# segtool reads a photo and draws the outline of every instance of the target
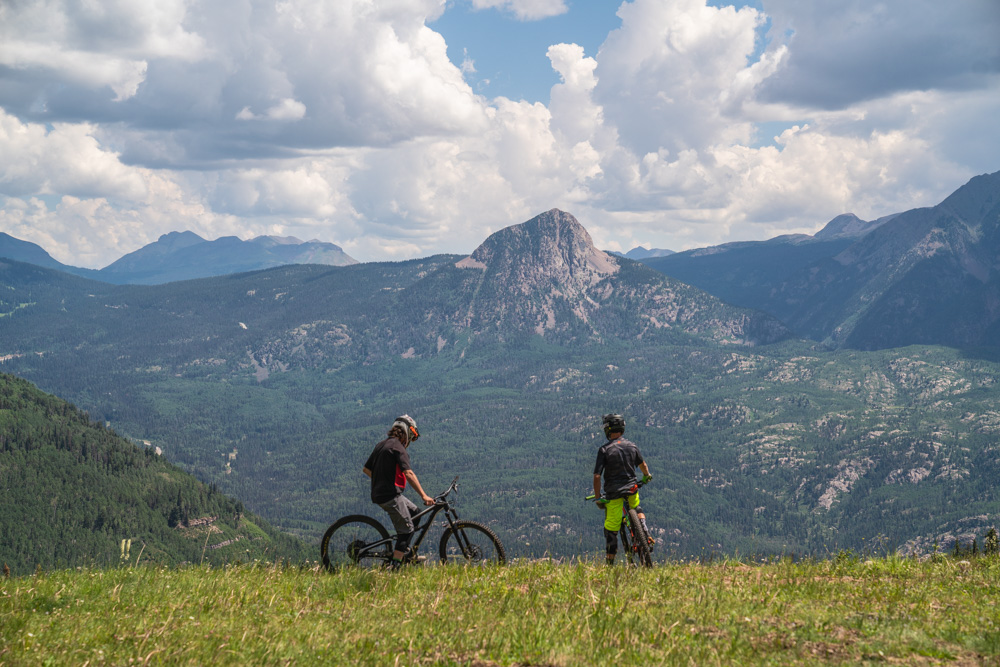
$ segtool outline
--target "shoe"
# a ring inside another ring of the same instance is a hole
[[[402,562],[408,564],[421,564],[427,561],[426,556],[416,554],[413,550],[409,550],[404,558]]]

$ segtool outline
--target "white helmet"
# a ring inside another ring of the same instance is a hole
[[[403,430],[407,437],[407,442],[411,442],[418,439],[420,435],[415,420],[407,414],[397,417],[393,423],[392,428],[398,427]]]

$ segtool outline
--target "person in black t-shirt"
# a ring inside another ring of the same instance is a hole
[[[607,564],[612,565],[615,559],[618,543],[618,533],[622,523],[622,506],[627,498],[630,507],[636,509],[640,521],[648,536],[644,513],[639,506],[639,497],[636,489],[637,481],[635,471],[637,467],[644,473],[643,484],[652,479],[649,469],[636,445],[623,437],[625,422],[623,416],[616,414],[609,414],[602,417],[605,434],[608,439],[598,450],[593,479],[595,502],[605,509],[604,533],[606,541],[606,554]],[[604,481],[604,494],[602,498],[601,489],[602,473]]]
[[[433,505],[435,501],[423,491],[416,475],[411,468],[407,447],[420,436],[414,419],[404,414],[393,422],[386,439],[378,443],[363,466],[363,472],[371,478],[371,500],[388,513],[397,535],[392,564],[397,567],[406,558],[414,526],[411,516],[419,508],[402,494],[408,481],[427,506]]]

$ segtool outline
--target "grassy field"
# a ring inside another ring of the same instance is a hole
[[[346,570],[332,575],[315,569],[263,566],[114,569],[60,571],[0,580],[0,665],[85,664],[200,664],[518,665],[783,664],[997,664],[1000,660],[1000,559],[916,561],[892,557],[867,561],[852,558],[794,563],[788,561],[751,565],[731,560],[709,564],[671,563],[642,572],[593,564],[521,564],[482,570],[455,566],[414,568],[400,572]]]

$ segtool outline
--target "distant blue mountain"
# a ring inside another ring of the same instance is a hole
[[[609,253],[620,257],[624,257],[638,261],[645,259],[657,257],[663,257],[675,254],[675,251],[664,249],[648,249],[641,246],[638,246],[625,253],[614,251],[608,251]]]
[[[730,303],[770,311],[771,290],[801,269],[818,261],[835,256],[857,240],[896,217],[892,215],[866,222],[850,212],[835,217],[813,236],[802,234],[783,235],[764,241],[733,242],[658,256],[641,257],[637,259],[658,271],[706,291]]]
[[[156,284],[258,270],[292,264],[318,264],[342,266],[358,263],[337,245],[314,240],[305,242],[293,237],[262,236],[246,241],[232,235],[209,241],[190,231],[166,233],[156,241],[124,256],[101,270],[86,269],[65,265],[54,259],[40,246],[0,233],[0,256],[114,284]]]
[[[233,236],[221,237],[209,242],[191,231],[166,233],[156,241],[124,256],[99,272],[101,279],[117,284],[157,284],[258,270],[292,264],[319,264],[342,266],[358,263],[337,245],[314,240],[305,242],[293,237],[264,236],[245,241]]]
[[[51,257],[48,252],[36,244],[18,239],[0,231],[0,257],[14,260],[61,271],[84,277],[100,279],[95,270],[64,265]]]
[[[624,256],[630,259],[638,260],[655,257],[662,257],[674,254],[674,251],[666,249],[656,249],[658,248],[649,249],[639,246],[627,252]]]

